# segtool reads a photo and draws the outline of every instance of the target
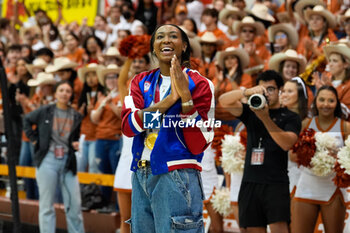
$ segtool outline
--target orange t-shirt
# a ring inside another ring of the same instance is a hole
[[[256,46],[256,55],[263,61],[268,62],[269,56],[270,58],[270,53],[266,48],[265,43],[262,42],[264,41],[263,37],[258,38],[260,39],[256,39],[254,42]],[[253,55],[248,57],[251,59],[247,68],[251,68],[256,66],[259,65],[256,61]],[[238,38],[231,43],[232,46],[237,48],[241,46],[240,39]],[[258,41],[259,44],[258,45],[255,41]]]
[[[96,127],[97,125],[92,122],[90,117],[90,113],[88,113],[83,119],[81,125],[81,134],[85,134],[85,140],[92,141],[96,140]]]
[[[83,84],[77,76],[76,79],[74,81],[74,88],[73,93],[74,91],[74,96],[73,103],[71,104],[77,105],[83,88]]]
[[[336,0],[331,0],[329,4],[329,0],[324,0],[324,2],[327,6],[327,8],[330,12],[334,14],[338,12],[340,9],[341,7],[341,3],[344,1]]]
[[[309,31],[306,32],[304,28],[303,30],[303,34],[306,34],[302,37],[300,37],[299,43],[298,45],[297,52],[305,56],[308,62],[311,59],[312,53],[310,50],[306,50],[306,49],[303,42],[307,39],[313,40],[312,39],[309,35]],[[321,53],[322,55],[323,53],[323,48],[327,43],[325,39],[328,38],[330,42],[331,41],[338,41],[338,40],[332,29],[328,29],[328,33],[327,34],[324,38],[322,42],[317,48]],[[314,60],[316,58],[315,56]],[[314,43],[316,43],[315,41]]]
[[[216,69],[215,62],[213,61],[209,63],[204,62],[206,61],[201,60],[200,66],[198,68],[198,72],[203,76],[211,80],[213,80],[216,76]]]
[[[254,86],[253,80],[251,76],[247,74],[243,74],[242,76],[240,85],[238,86],[232,83],[229,79],[225,79],[220,85],[219,90],[216,94],[216,98],[219,98],[219,96],[234,89],[236,89],[240,87],[250,88]],[[232,114],[227,111],[217,102],[215,110],[215,118],[216,118],[220,120],[234,120],[235,118]],[[218,80],[216,79],[212,81],[216,87],[218,84]]]
[[[340,102],[343,103],[350,109],[350,81],[348,80],[340,85],[336,88]]]
[[[96,139],[117,140],[119,140],[121,133],[121,118],[116,115],[109,106],[110,105],[106,104],[100,118],[99,122],[96,127]],[[111,100],[114,104],[118,104],[119,98],[119,96],[118,96]],[[101,103],[102,100],[99,100],[96,105],[94,109],[97,109]]]
[[[70,60],[75,62],[79,64],[82,64],[83,62],[83,56],[85,52],[86,51],[82,48],[78,48],[72,53],[70,53],[65,56],[70,59]]]

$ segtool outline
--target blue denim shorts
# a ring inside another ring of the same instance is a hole
[[[132,176],[132,210],[130,224],[133,233],[141,233],[145,232],[150,233],[170,233],[175,232],[200,233],[204,232],[203,218],[202,216],[204,196],[200,172],[194,169],[180,169],[168,172],[169,173],[158,175],[152,175],[150,167],[138,169]]]

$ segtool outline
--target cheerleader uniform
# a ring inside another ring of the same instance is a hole
[[[297,184],[299,180],[301,171],[296,162],[294,162],[289,159],[288,162],[288,168],[289,184],[289,189],[292,197],[295,192]]]
[[[238,197],[242,180],[243,176],[243,171],[241,172],[239,172],[231,174],[230,191],[230,196],[231,204],[238,206]],[[245,129],[245,127],[243,123],[241,124],[239,124],[236,129],[237,134],[238,134]]]
[[[203,158],[201,163],[202,167],[201,176],[202,177],[203,189],[205,195],[205,199],[204,202],[208,202],[210,199],[213,193],[214,189],[219,187],[218,184],[218,175],[217,170],[215,164],[215,150],[210,147],[212,146],[209,146],[204,152]]]
[[[133,138],[126,137],[124,134],[122,137],[122,149],[121,154],[117,168],[115,172],[114,185],[114,190],[117,191],[127,192],[131,192],[132,188],[131,180],[132,172],[130,169],[132,160],[132,154],[131,147],[132,149]]]
[[[301,174],[298,182],[296,191],[294,199],[298,201],[306,202],[314,204],[327,204],[331,202],[333,198],[337,193],[341,193],[344,203],[348,203],[348,195],[345,188],[339,188],[334,184],[332,180],[335,176],[335,172],[332,172],[330,175],[322,177],[316,175],[312,173],[311,169],[305,167],[301,167]],[[326,133],[336,139],[337,148],[344,146],[344,142],[343,127],[344,122],[340,118],[336,118],[330,127],[325,131],[321,129],[318,122],[318,118],[314,116],[309,123],[308,128],[314,129],[317,133],[318,132]]]

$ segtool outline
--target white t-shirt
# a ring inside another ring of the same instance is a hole
[[[136,29],[139,25],[140,26],[144,24],[140,21],[136,19],[134,21],[130,23],[125,20],[120,22],[121,26],[120,24],[121,28],[120,29],[130,30],[132,34],[135,34]]]

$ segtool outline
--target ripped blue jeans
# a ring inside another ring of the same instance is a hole
[[[200,172],[194,169],[178,169],[165,174],[157,175],[152,175],[150,167],[138,169],[132,176],[132,198],[131,221],[131,233],[176,233],[180,232],[193,233],[203,233],[204,229],[202,213],[203,209],[203,200],[204,196],[201,179]]]

